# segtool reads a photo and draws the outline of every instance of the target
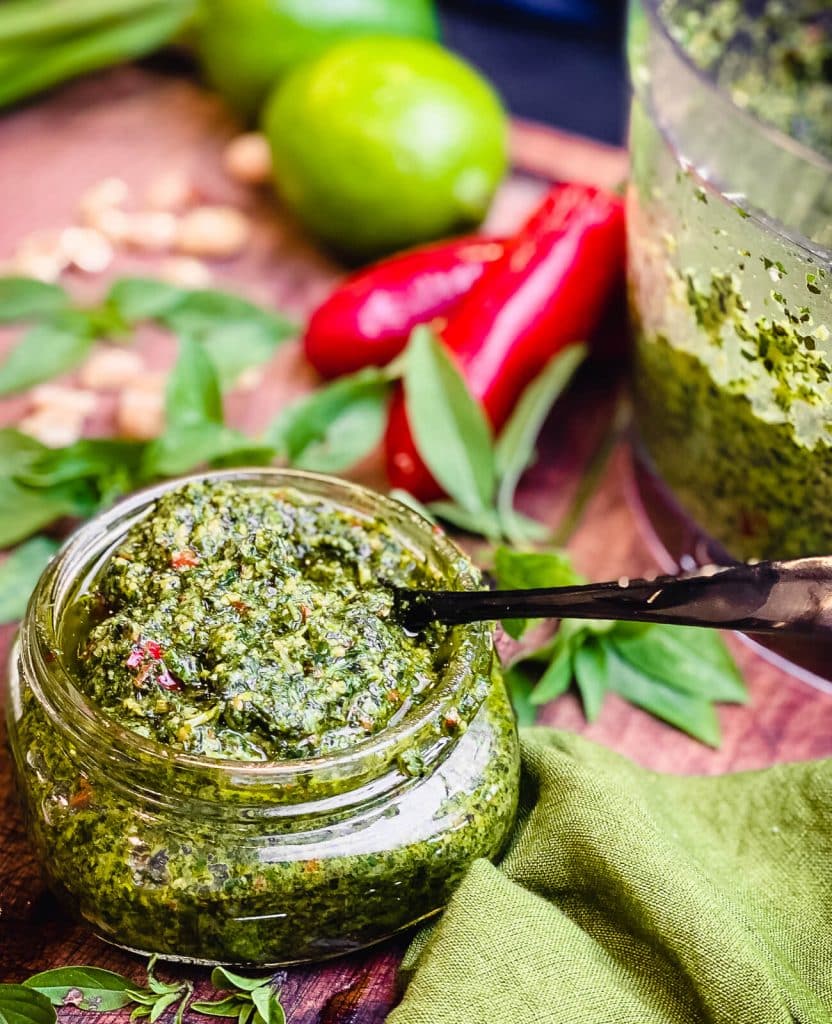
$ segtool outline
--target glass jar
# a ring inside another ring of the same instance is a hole
[[[449,657],[434,687],[397,723],[343,751],[309,759],[268,763],[218,760],[177,752],[108,721],[77,689],[61,649],[68,607],[133,523],[151,512],[156,498],[182,481],[172,481],[132,496],[75,532],[43,574],[31,599],[11,662],[8,716],[11,746],[29,832],[52,887],[69,909],[88,922],[103,939],[141,953],[194,962],[244,964],[278,964],[322,958],[362,948],[439,911],[473,858],[499,855],[513,822],[518,795],[519,757],[515,721],[497,665],[490,628],[485,623],[453,629]],[[405,506],[361,487],[325,477],[289,471],[245,470],[212,473],[192,479],[229,479],[243,487],[290,487],[368,519],[383,517],[413,556],[437,567],[452,589],[478,588],[479,573],[447,537]],[[444,727],[451,711],[455,728]]]
[[[832,164],[832,123],[822,81],[805,105],[789,112],[776,67],[767,80],[755,63],[754,41],[767,23],[755,21],[757,35],[748,36],[741,0],[710,4],[700,0],[637,0],[631,6],[628,43],[634,94],[630,134],[632,173],[628,197],[629,290],[637,340],[634,391],[641,457],[669,487],[680,508],[734,557],[791,557],[828,553],[832,548]],[[818,0],[797,0],[777,8],[808,48],[822,42]],[[813,128],[827,132],[826,145],[815,150],[743,108],[749,107],[811,139],[800,119],[814,110]],[[715,77],[701,67],[720,66]]]

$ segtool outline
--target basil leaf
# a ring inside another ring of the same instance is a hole
[[[266,439],[293,466],[314,471],[335,472],[347,468],[372,451],[380,441],[384,430],[389,394],[389,384],[384,374],[373,368],[340,379],[292,404],[281,413],[266,432]]]
[[[39,577],[50,559],[60,546],[57,542],[45,537],[35,537],[14,549],[0,565],[0,624],[17,620],[23,616],[30,595]]]
[[[167,1009],[181,998],[183,994],[180,989],[174,991],[170,991],[160,995],[151,1008],[150,1019],[151,1024],[158,1020]]]
[[[0,478],[0,547],[9,546],[38,531],[63,516],[89,514],[96,509],[97,502],[95,497],[87,486],[67,485],[46,489],[29,488],[13,480]]]
[[[270,463],[274,456],[274,450],[221,423],[207,421],[175,426],[146,446],[141,466],[141,476],[147,478],[177,476],[207,464],[216,466],[229,465],[261,465]]]
[[[283,340],[283,335],[276,338],[271,330],[266,330],[258,323],[242,323],[227,325],[220,324],[203,336],[202,344],[214,366],[223,389],[228,389],[234,386],[243,371],[266,363],[271,359],[279,342]]]
[[[574,669],[575,680],[582,699],[585,717],[589,723],[594,722],[600,713],[607,689],[607,674],[606,651],[604,644],[597,641],[580,646],[574,656]]]
[[[111,287],[105,300],[105,304],[114,308],[122,319],[129,322],[161,318],[172,311],[188,295],[188,291],[161,280],[141,277],[127,277],[115,281]]]
[[[607,681],[608,688],[630,702],[714,748],[720,745],[720,729],[716,713],[712,705],[707,701],[676,689],[664,682],[641,672],[620,656],[614,647],[608,646],[607,653],[608,676]]]
[[[241,1004],[238,1016],[238,1024],[247,1024],[256,1011],[256,1009],[253,1004],[249,1003],[250,1004]]]
[[[501,530],[500,523],[495,510],[488,508],[472,510],[450,501],[440,501],[431,502],[427,507],[429,511],[460,529],[473,534],[482,536],[492,541],[498,541],[501,536]]]
[[[222,966],[218,966],[213,969],[211,976],[211,981],[214,987],[221,990],[238,989],[244,992],[251,992],[271,982],[272,976],[263,976],[251,978],[237,974]]]
[[[0,277],[0,324],[49,316],[68,308],[70,299],[66,292],[56,284],[46,283],[33,278],[17,276]]]
[[[55,1024],[57,1015],[49,999],[40,993],[23,985],[9,984],[0,984],[0,1024]]]
[[[268,984],[251,991],[251,998],[260,1019],[257,1024],[285,1024],[285,1013],[276,992]]]
[[[574,585],[584,582],[583,577],[576,573],[567,554],[559,550],[543,552],[525,552],[502,546],[495,551],[494,568],[496,582],[499,589],[524,589]],[[503,620],[503,627],[509,635],[518,640],[530,623],[525,619]]]
[[[497,505],[506,534],[515,543],[522,539],[518,532],[513,510],[514,497],[521,476],[534,459],[535,443],[551,408],[562,393],[587,355],[586,345],[575,344],[565,349],[553,358],[522,394],[511,416],[502,431],[494,449],[496,471],[500,480],[497,497]]]
[[[422,326],[414,329],[405,355],[404,389],[407,414],[416,447],[429,470],[450,497],[471,514],[490,510],[496,484],[496,475],[491,431],[481,406],[470,394],[464,381],[447,351],[429,328]]]
[[[29,330],[8,354],[0,369],[0,395],[7,395],[24,390],[50,378],[69,371],[80,365],[90,350],[93,339],[85,318],[79,319],[73,317],[35,325]]]
[[[743,678],[718,632],[710,629],[664,625],[649,625],[639,631],[614,630],[610,639],[618,654],[640,672],[662,680],[674,688],[708,700],[732,703],[745,703],[749,697]]]
[[[207,422],[223,424],[222,400],[215,370],[209,358],[201,346],[190,337],[182,337],[179,343],[179,357],[167,381],[165,407],[167,429]]]
[[[552,658],[531,695],[530,700],[533,705],[540,705],[554,700],[568,690],[573,678],[573,646],[568,642],[556,648]]]
[[[504,677],[515,713],[519,727],[531,726],[535,721],[537,709],[530,699],[535,684],[523,669],[514,666],[504,670]]]
[[[2,428],[0,432],[0,466],[4,475],[13,476],[32,464],[50,449],[35,439],[23,433],[12,428]]]
[[[19,471],[15,476],[19,481],[34,487],[47,487],[73,480],[91,478],[95,480],[108,477],[115,472],[134,473],[138,468],[145,445],[139,442],[104,438],[82,439],[66,447],[57,449],[46,449],[26,468]]]
[[[223,1017],[237,1017],[243,1008],[247,1008],[250,1004],[242,1001],[238,995],[230,995],[221,1000],[211,1001],[196,1001],[191,1003],[189,1008],[198,1013],[205,1015]]]
[[[131,1002],[136,983],[130,979],[109,970],[85,966],[67,966],[41,972],[24,981],[24,985],[44,995],[56,1006],[67,1004],[67,995],[81,993],[78,997],[68,1001],[82,1010],[105,1011],[117,1010]]]

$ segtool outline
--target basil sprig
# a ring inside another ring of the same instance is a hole
[[[719,633],[709,629],[658,624],[606,622],[566,618],[556,631],[534,644],[525,643],[506,665],[506,676],[521,725],[533,722],[537,707],[564,694],[575,681],[588,722],[599,716],[607,692],[615,694],[710,746],[720,745],[720,729],[714,703],[746,703],[748,696],[744,681]],[[575,585],[585,582],[562,552],[524,552],[502,547],[495,552],[494,574],[498,587],[510,589]],[[502,623],[511,636],[520,638],[530,623],[514,620]]]
[[[471,393],[448,352],[429,327],[416,327],[403,358],[403,381],[408,419],[417,450],[427,466],[451,499],[428,503],[425,510],[466,531],[497,541],[507,539],[514,543],[543,540],[547,531],[543,526],[518,512],[513,505],[520,477],[535,459],[535,442],[548,413],[587,354],[585,345],[572,345],[554,357],[522,395],[496,442],[481,406]]]
[[[0,985],[0,1024],[55,1024],[57,1016],[54,1008],[70,1005],[87,1012],[104,1013],[132,1006],[131,1021],[147,1018],[152,1024],[171,1013],[174,1024],[182,1024],[186,1009],[208,1016],[237,1019],[238,1024],[285,1024],[285,1014],[271,976],[249,978],[220,967],[215,968],[211,976],[212,986],[222,998],[206,1001],[193,1001],[194,985],[188,980],[164,982],[155,974],[156,957],[147,964],[145,985],[138,985],[131,979],[115,972],[92,966],[63,966],[38,973],[17,985]]]

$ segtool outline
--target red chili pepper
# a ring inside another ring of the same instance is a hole
[[[503,241],[491,238],[465,237],[411,250],[371,266],[350,277],[318,308],[309,321],[303,341],[306,357],[322,376],[329,378],[351,373],[370,365],[384,366],[403,350],[413,327],[448,313],[481,277],[485,269],[503,256]]]
[[[554,187],[517,235],[508,241],[502,258],[489,267],[442,327],[439,335],[454,357],[473,396],[479,399],[495,430],[502,426],[525,388],[559,350],[574,342],[587,340],[601,319],[607,301],[623,277],[625,253],[623,207],[620,197],[590,186],[567,184]],[[442,490],[425,467],[417,451],[407,421],[403,394],[397,393],[392,404],[385,439],[388,478],[392,486],[403,488],[425,502],[441,496]]]

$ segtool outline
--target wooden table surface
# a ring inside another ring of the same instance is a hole
[[[154,177],[171,168],[187,169],[204,200],[239,203],[257,224],[253,242],[243,256],[216,267],[216,281],[301,317],[320,300],[340,272],[285,218],[272,196],[244,191],[225,177],[219,160],[223,144],[238,128],[219,102],[183,77],[127,67],[77,83],[0,120],[0,263],[9,257],[20,239],[34,230],[62,228],[73,221],[82,190],[109,174],[125,178],[138,198]],[[720,751],[710,750],[610,696],[597,723],[587,728],[575,697],[568,695],[542,710],[542,722],[578,731],[653,768],[667,771],[715,773],[832,754],[832,698],[774,667],[732,636],[730,641],[751,689],[751,705],[721,710],[724,740]],[[0,755],[0,981],[18,981],[36,970],[67,963],[96,963],[142,979],[143,962],[104,944],[61,912],[41,883],[14,798],[5,744]],[[282,993],[290,1024],[369,1024],[383,1020],[396,997],[396,969],[404,939],[324,965],[286,970]],[[616,384],[593,374],[586,377],[545,429],[539,463],[528,473],[520,499],[525,510],[554,526],[567,508],[587,458],[605,429]],[[631,498],[630,458],[623,447],[616,452],[569,545],[580,568],[594,580],[655,571],[658,564]],[[622,152],[531,125],[515,125],[512,142],[515,165],[537,175],[582,178],[612,185],[625,173]],[[270,364],[256,393],[230,395],[228,413],[234,424],[253,432],[267,422],[287,399],[317,383],[292,343]],[[519,221],[543,188],[541,181],[515,174],[501,192],[492,215],[493,228],[504,231]],[[150,366],[168,367],[173,358],[172,340],[144,331],[137,345]],[[88,427],[93,433],[111,431],[114,400],[105,398]],[[0,425],[12,424],[26,411],[25,397],[0,402]],[[154,259],[122,254],[115,270],[153,273]],[[99,294],[106,282],[68,274],[67,283],[82,294]],[[370,458],[354,475],[365,483],[383,485],[378,461]],[[175,968],[205,990],[207,972]],[[0,630],[0,657],[5,661],[12,629]],[[73,1022],[84,1015],[66,1007],[61,1020]]]

